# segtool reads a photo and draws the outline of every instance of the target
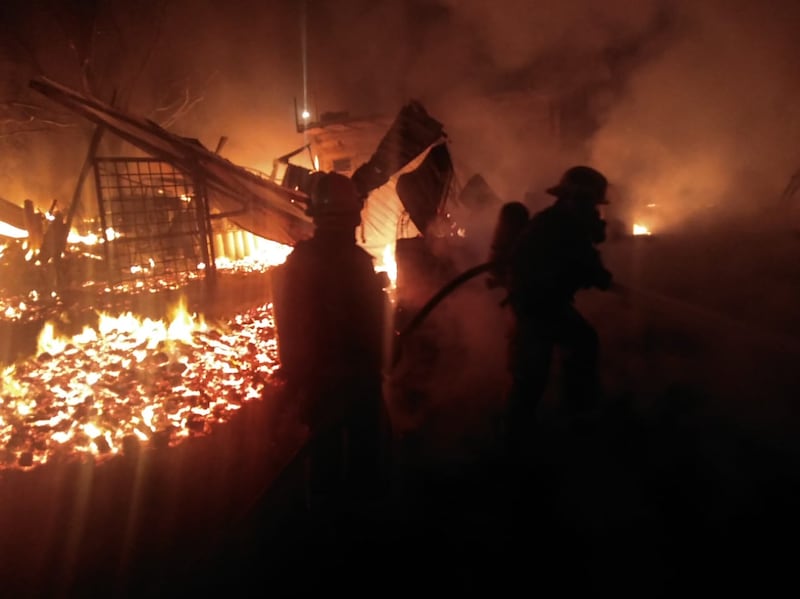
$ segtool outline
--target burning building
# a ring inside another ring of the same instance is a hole
[[[234,164],[194,140],[176,136],[151,123],[43,78],[30,82],[33,88],[97,125],[78,188],[93,174],[95,205],[81,221],[76,218],[79,190],[70,206],[41,213],[3,201],[3,379],[0,389],[0,523],[8,532],[0,557],[21,585],[70,585],[73,578],[95,571],[98,583],[130,575],[146,559],[155,559],[218,526],[273,480],[305,442],[304,431],[280,404],[281,387],[270,295],[269,265],[280,262],[295,243],[311,234],[311,222],[304,212],[309,190],[303,186],[304,170],[286,158],[275,163],[285,172],[271,177]],[[377,267],[391,270],[398,238],[427,246],[431,239],[457,237],[445,208],[454,174],[442,126],[417,103],[409,103],[392,122],[377,119],[365,130],[355,122],[309,128],[316,167],[350,175],[368,196],[360,242],[376,256]],[[114,134],[135,148],[134,156],[102,156],[97,152],[100,136]],[[273,251],[273,258],[259,265],[247,261],[261,248]]]
[[[31,85],[98,125],[78,187],[94,176],[95,205],[76,218],[78,190],[71,206],[38,214],[30,204],[2,203],[2,384],[0,390],[0,522],[6,532],[0,554],[9,589],[35,593],[119,582],[191,546],[186,539],[205,540],[284,468],[303,441],[303,430],[289,420],[276,425],[280,393],[275,335],[269,298],[268,265],[282,260],[294,242],[312,231],[301,205],[304,196],[224,159],[199,145],[45,79]],[[99,156],[97,141],[105,134],[116,134],[135,148],[133,157]],[[253,262],[258,249],[274,252],[260,264]]]

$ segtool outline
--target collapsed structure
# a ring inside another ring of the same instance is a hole
[[[243,254],[260,239],[290,247],[312,234],[312,222],[305,212],[310,174],[314,170],[336,171],[352,178],[367,199],[357,240],[381,263],[388,252],[393,257],[399,239],[398,254],[430,253],[430,240],[452,240],[464,235],[463,227],[452,218],[452,206],[499,201],[478,175],[461,190],[455,190],[453,164],[444,127],[416,101],[407,102],[392,121],[384,117],[352,118],[346,113],[325,114],[319,121],[298,126],[311,140],[307,145],[275,160],[273,172],[269,175],[235,164],[191,138],[175,135],[147,119],[128,114],[111,105],[82,94],[44,77],[31,81],[30,87],[95,124],[96,128],[72,201],[65,209],[54,207],[45,215],[36,215],[29,201],[23,209],[6,200],[0,204],[0,219],[11,228],[0,234],[9,237],[26,237],[27,260],[50,274],[45,286],[38,275],[32,281],[16,276],[18,292],[37,287],[43,296],[71,287],[84,286],[88,279],[106,286],[151,287],[167,278],[183,280],[214,278],[218,258],[223,254]],[[108,133],[117,136],[141,152],[135,156],[100,156],[98,152],[100,138]],[[74,221],[83,186],[93,173],[96,203],[95,216],[78,224]],[[100,242],[84,261],[85,252],[65,254],[70,231]],[[294,158],[306,150],[313,156],[310,168],[298,164]],[[4,261],[7,265],[20,258],[7,250]]]
[[[168,554],[209,511],[223,516],[252,497],[256,483],[274,480],[304,437],[292,428],[277,449],[270,402],[260,400],[277,391],[272,372],[277,366],[270,306],[265,304],[226,323],[225,333],[214,329],[175,339],[143,339],[141,322],[93,337],[81,342],[76,335],[57,352],[36,352],[36,338],[47,321],[64,313],[63,299],[82,301],[87,310],[104,308],[98,301],[113,291],[125,298],[142,291],[156,291],[154,303],[167,303],[162,292],[218,279],[218,257],[228,253],[228,238],[262,240],[289,247],[312,234],[312,222],[305,212],[311,170],[337,171],[351,177],[367,197],[358,241],[379,260],[387,249],[397,256],[399,305],[411,311],[453,272],[448,263],[465,232],[451,210],[459,202],[498,201],[479,176],[459,190],[444,126],[415,101],[405,104],[394,119],[351,119],[345,115],[308,126],[313,169],[295,163],[296,152],[278,159],[271,177],[232,163],[196,140],[175,135],[145,119],[138,118],[44,78],[30,82],[41,93],[91,121],[97,127],[71,203],[38,214],[31,203],[0,202],[0,269],[0,365],[18,359],[20,339],[33,342],[26,355],[5,372],[0,404],[0,494],[20,500],[3,502],[0,519],[15,539],[40,536],[53,497],[77,497],[83,480],[77,470],[97,479],[84,500],[94,517],[83,534],[87,541],[76,554],[68,539],[50,550],[54,557],[75,553],[93,576],[105,567],[111,573],[132,545],[143,552],[155,537]],[[169,513],[170,531],[137,527],[132,541],[126,512],[115,508],[129,499],[125,485],[139,482],[154,499],[142,513],[142,522]],[[19,580],[34,581],[47,569],[29,556],[42,554],[43,541],[26,551],[2,547],[3,562],[23,573]],[[99,139],[105,134],[115,134],[139,150],[136,156],[99,156]],[[76,222],[82,186],[94,180],[95,215]],[[181,481],[174,493],[160,495],[164,480]],[[231,487],[230,462],[243,465]],[[18,293],[18,301],[2,304],[8,290]],[[27,486],[49,492],[18,492]],[[176,524],[175,512],[189,515]],[[236,295],[242,287],[231,286],[227,292]],[[198,465],[218,465],[212,473]],[[39,302],[43,310],[30,311]]]

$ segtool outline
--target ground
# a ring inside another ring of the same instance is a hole
[[[343,590],[373,595],[433,591],[463,594],[607,592],[635,596],[666,597],[738,591],[769,593],[797,583],[792,578],[795,542],[800,526],[796,511],[800,481],[797,405],[797,313],[794,306],[800,240],[793,233],[757,232],[714,236],[706,231],[610,244],[605,254],[625,293],[586,292],[577,303],[600,332],[606,398],[595,417],[575,424],[563,421],[552,393],[544,402],[526,461],[512,464],[502,455],[502,311],[497,309],[497,298],[477,285],[463,288],[429,325],[442,351],[425,353],[426,380],[393,389],[398,424],[394,483],[384,503],[360,508],[356,517],[321,524],[296,501],[291,509],[256,508],[213,560],[222,575],[208,579],[226,589],[233,581],[248,580],[266,592],[285,593]],[[402,401],[409,388],[414,401]]]
[[[580,423],[564,421],[552,392],[541,407],[539,426],[531,432],[531,448],[524,462],[509,461],[502,452],[503,337],[504,315],[496,296],[476,280],[452,295],[425,324],[433,345],[417,339],[422,365],[410,354],[387,375],[387,395],[395,422],[395,465],[387,492],[379,500],[354,502],[350,511],[338,517],[306,508],[303,492],[303,463],[285,447],[286,467],[264,455],[247,463],[264,468],[264,488],[239,483],[247,468],[233,468],[235,454],[216,455],[214,470],[194,472],[187,503],[218,506],[204,495],[229,498],[246,487],[251,494],[228,519],[198,516],[190,536],[170,540],[178,550],[157,552],[120,587],[84,571],[74,596],[113,588],[124,596],[161,596],[194,592],[282,596],[321,592],[378,595],[441,592],[450,594],[583,593],[668,597],[746,590],[764,595],[792,584],[800,521],[796,515],[800,477],[797,407],[798,314],[796,308],[800,239],[790,233],[756,231],[748,235],[708,236],[707,232],[609,243],[604,253],[626,294],[586,292],[577,303],[600,332],[605,396],[600,411]],[[277,421],[267,418],[250,423],[250,442]],[[247,294],[232,287],[226,297],[230,307]],[[230,470],[228,489],[202,484],[221,481]]]

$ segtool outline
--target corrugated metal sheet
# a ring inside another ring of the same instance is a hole
[[[420,188],[414,204],[405,204],[397,192],[397,184],[400,177],[421,167],[432,148],[446,137],[442,124],[430,116],[418,102],[411,102],[402,107],[395,118],[371,117],[360,120],[349,118],[346,122],[329,124],[323,127],[309,129],[311,153],[318,157],[321,170],[335,170],[353,178],[369,193],[362,216],[362,226],[358,232],[360,245],[380,260],[387,245],[393,245],[397,239],[421,236],[420,226],[439,206],[443,199],[436,190],[430,189],[423,193]],[[412,216],[427,215],[416,222]],[[335,168],[348,163],[348,168]]]

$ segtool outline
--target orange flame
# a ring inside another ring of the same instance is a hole
[[[239,315],[223,329],[209,328],[201,317],[188,314],[182,301],[175,309],[170,323],[141,318],[128,313],[116,317],[100,313],[97,328],[87,328],[70,338],[58,338],[50,322],[40,333],[38,357],[6,368],[0,386],[0,468],[30,468],[57,458],[68,459],[90,455],[98,461],[118,454],[126,445],[151,442],[156,436],[173,445],[188,437],[209,433],[212,425],[227,421],[245,402],[262,398],[278,365],[271,304]]]
[[[394,250],[394,244],[387,244],[384,249],[381,262],[376,266],[375,270],[378,272],[386,272],[387,275],[391,283],[393,290],[396,286],[397,276],[397,267]]]

